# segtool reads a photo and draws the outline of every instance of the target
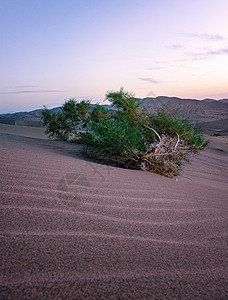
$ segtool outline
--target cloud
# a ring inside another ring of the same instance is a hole
[[[173,44],[166,46],[166,48],[176,50],[182,49],[185,47],[183,45],[177,44]]]
[[[169,62],[165,60],[157,60],[152,62],[156,63],[155,64],[161,65],[165,65]]]
[[[149,67],[145,70],[154,70],[165,69],[165,67]]]
[[[20,88],[18,89],[23,88],[33,88],[37,86],[31,85],[18,85],[12,88]]]
[[[208,54],[211,55],[224,55],[228,54],[228,48],[221,48],[223,49],[213,50],[208,51]]]
[[[150,83],[156,84],[161,83],[151,78],[138,78],[141,80],[146,81]]]
[[[64,91],[58,90],[33,90],[35,91],[31,90],[25,90],[23,91],[17,91],[1,92],[0,94],[22,94],[37,93],[57,93],[61,92],[60,93]]]
[[[185,33],[184,35],[188,37],[200,39],[203,41],[210,42],[224,41],[225,39],[226,38],[221,35],[217,34],[205,34],[207,33],[201,34],[195,34]]]
[[[214,50],[208,49],[207,51],[201,52],[193,52],[188,54],[188,56],[190,56],[193,58],[190,60],[202,60],[209,59],[216,56],[228,55],[228,48],[222,48]]]

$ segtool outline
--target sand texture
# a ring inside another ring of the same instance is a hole
[[[154,174],[138,170],[128,170],[101,165],[87,160],[80,154],[81,146],[74,144],[9,134],[0,133],[0,148],[1,246],[1,299],[228,299],[227,252],[228,143],[228,139],[224,137],[213,137],[208,149],[196,156],[185,168],[182,177],[177,180],[173,180]]]
[[[24,126],[18,126],[14,125],[2,124],[0,122],[0,133],[12,134],[15,135],[29,137],[44,139],[48,139],[48,137],[45,133],[45,129],[44,128]]]

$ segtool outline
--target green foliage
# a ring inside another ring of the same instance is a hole
[[[84,127],[85,126],[86,126],[87,115],[90,108],[90,104],[89,101],[82,101],[79,103],[78,103],[73,99],[68,100],[70,101],[65,102],[65,103],[62,108],[62,110],[67,122],[71,128],[73,130],[75,126],[79,125],[80,122],[82,122]]]
[[[49,136],[54,137],[58,140],[67,140],[71,132],[71,128],[67,122],[67,119],[64,113],[62,112],[55,113],[51,113],[48,109],[45,108],[42,112],[42,116],[45,127],[46,125],[46,129],[45,133],[51,135]]]
[[[71,140],[86,144],[86,154],[95,158],[109,161],[113,160],[125,163],[126,167],[138,164],[144,169],[153,172],[170,177],[178,175],[183,161],[187,159],[187,151],[192,152],[196,152],[205,146],[204,140],[202,135],[198,129],[194,129],[187,121],[178,119],[172,114],[163,110],[158,111],[156,115],[147,115],[140,105],[140,101],[133,97],[133,95],[122,88],[118,92],[112,91],[107,93],[106,97],[111,103],[111,110],[99,105],[91,106],[88,101],[83,101],[78,103],[72,98],[64,104],[61,112],[55,113],[51,113],[48,109],[44,109],[42,114],[47,134],[59,140]]]
[[[119,117],[124,116],[122,117],[127,117],[129,121],[136,122],[142,122],[144,121],[146,116],[145,111],[140,108],[140,104],[139,100],[133,97],[133,94],[126,91],[122,88],[121,87],[120,91],[112,91],[107,93],[106,95],[106,99],[111,103],[113,107],[117,112],[117,116]]]
[[[141,127],[137,124],[132,124],[128,119],[123,117],[119,120],[116,116],[111,118],[110,115],[108,119],[102,120],[98,122],[91,122],[89,128],[89,133],[82,136],[82,139],[86,144],[89,148],[88,150],[96,156],[104,156],[108,158],[112,157],[116,159],[127,159],[136,155],[134,154],[145,150],[145,147]]]
[[[92,111],[91,111],[89,119],[92,124],[94,123],[98,123],[98,122],[102,123],[108,120],[109,116],[109,114],[108,110],[101,106],[97,104],[98,105],[95,105]]]
[[[56,112],[51,113],[47,108],[44,108],[42,112],[42,118],[46,129],[45,133],[52,137],[53,137],[57,140],[68,141],[66,140],[75,139],[78,135],[78,130],[79,126],[83,128],[87,127],[87,117],[90,106],[89,101],[83,101],[78,103],[73,99],[68,100],[70,101],[65,102],[62,108],[62,111],[55,113]]]
[[[159,111],[158,111],[156,115],[153,115],[149,116],[149,125],[155,129],[159,133],[168,135],[172,137],[173,137],[178,133],[180,137],[181,138],[185,141],[186,145],[190,146],[195,149],[195,151],[199,150],[204,144],[204,139],[202,133],[201,133],[199,128],[194,128],[190,125],[189,121],[185,120],[178,119],[174,116],[173,112],[172,114],[168,112],[167,113],[164,109]]]

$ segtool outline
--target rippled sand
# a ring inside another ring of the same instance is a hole
[[[207,150],[195,157],[184,169],[183,176],[175,181],[158,175],[137,170],[128,170],[101,165],[86,160],[80,153],[80,145],[35,138],[9,134],[0,133],[0,146],[1,244],[1,299],[8,299],[133,299],[226,299],[228,294],[227,259],[227,247],[228,139],[224,137],[213,137]]]

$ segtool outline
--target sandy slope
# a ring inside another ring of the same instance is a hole
[[[226,299],[228,295],[227,260],[227,242],[228,142],[227,138],[213,137],[211,144],[205,152],[194,158],[191,164],[186,166],[183,177],[176,181],[142,171],[113,168],[86,161],[80,154],[78,145],[0,133],[0,159],[1,231],[1,299],[82,299],[86,298],[95,299]]]
[[[17,135],[21,136],[38,138],[43,139],[48,139],[47,134],[46,136],[44,128],[35,127],[23,126],[10,125],[6,124],[1,124],[0,122],[0,133],[3,133]]]

